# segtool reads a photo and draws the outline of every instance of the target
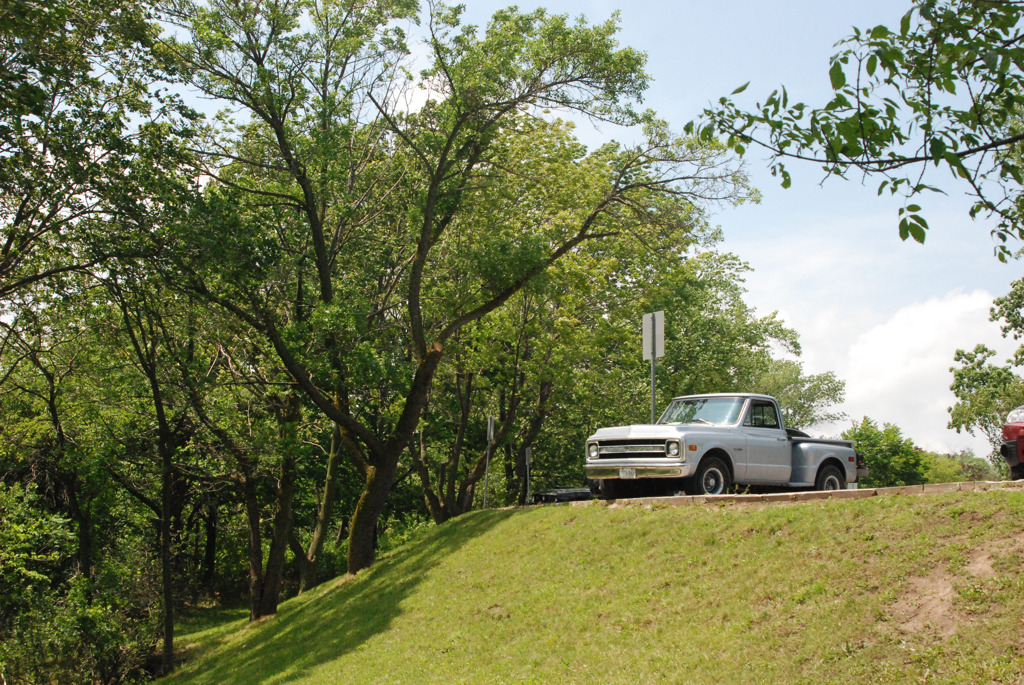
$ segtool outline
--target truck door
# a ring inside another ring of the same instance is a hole
[[[788,483],[790,479],[792,456],[791,444],[779,418],[777,407],[772,401],[754,399],[751,403],[744,421],[744,430],[746,437],[746,453],[747,466],[744,481],[754,483]]]

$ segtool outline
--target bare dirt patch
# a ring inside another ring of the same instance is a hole
[[[916,633],[932,630],[945,637],[949,637],[956,633],[958,619],[953,602],[955,592],[950,578],[943,569],[936,568],[928,576],[912,578],[901,598],[897,601],[892,610],[900,629],[905,632]]]
[[[953,582],[956,578],[942,567],[937,567],[926,576],[911,579],[899,600],[893,605],[891,613],[901,631],[908,633],[934,632],[949,638],[956,633],[958,625],[971,619],[957,610],[953,602],[957,594]],[[981,580],[991,579],[999,575],[993,566],[994,558],[1024,549],[1024,534],[1019,534],[1008,540],[1000,541],[972,551],[964,569],[969,576]]]
[[[980,549],[972,552],[969,562],[966,566],[966,571],[977,578],[986,579],[996,576],[992,563],[992,555],[988,550]]]

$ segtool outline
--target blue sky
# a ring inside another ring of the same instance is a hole
[[[793,187],[784,191],[770,175],[763,157],[748,153],[748,171],[763,196],[761,204],[718,211],[713,219],[725,231],[722,249],[737,253],[755,269],[747,280],[748,300],[763,315],[775,310],[800,333],[806,372],[834,371],[848,383],[845,410],[852,420],[865,416],[896,424],[921,447],[941,452],[972,448],[980,457],[988,452],[986,440],[949,431],[947,409],[955,400],[949,389],[954,350],[985,342],[1006,357],[1014,347],[987,318],[992,299],[1005,293],[1021,272],[1020,263],[1002,264],[994,258],[989,222],[969,219],[966,189],[944,176],[931,179],[950,194],[926,197],[922,203],[931,228],[926,245],[899,241],[896,225],[901,200],[876,196],[877,180],[863,187],[858,180],[821,182],[822,174],[814,164],[792,165]],[[623,3],[600,1],[551,0],[517,3],[525,11],[541,5],[552,11],[602,21],[617,9],[620,13],[622,43],[646,51],[653,82],[645,103],[679,130],[712,101],[750,80],[741,102],[750,105],[784,83],[793,99],[819,105],[829,96],[828,62],[838,40],[849,35],[853,26],[896,25],[910,3],[875,0],[790,0],[782,2],[738,0]],[[466,19],[482,26],[494,10],[508,3],[468,0]],[[582,124],[578,133],[587,142],[622,136],[620,130],[590,131]],[[817,432],[834,435],[850,425],[820,426]]]

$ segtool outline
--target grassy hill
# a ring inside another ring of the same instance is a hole
[[[475,513],[435,529],[357,576],[339,579],[283,604],[277,617],[252,625],[237,617],[209,627],[195,626],[178,640],[189,660],[166,683],[555,683],[889,682],[1024,683],[1024,494],[995,491],[944,495],[904,496],[766,506],[561,506]]]

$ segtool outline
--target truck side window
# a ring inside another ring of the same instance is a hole
[[[780,427],[776,411],[774,405],[768,402],[758,401],[754,401],[751,406],[750,414],[745,424],[753,427],[778,428]]]

